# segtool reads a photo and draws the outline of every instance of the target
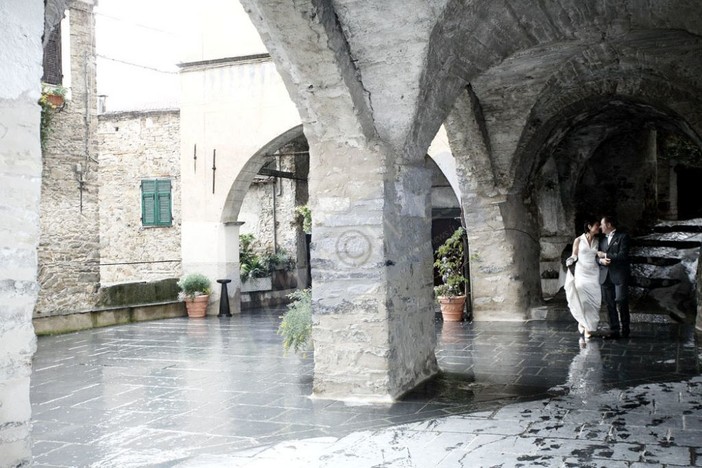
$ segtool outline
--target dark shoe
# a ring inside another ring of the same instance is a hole
[[[620,339],[621,337],[620,333],[617,331],[613,332],[612,332],[607,335],[604,336],[605,339]]]
[[[622,337],[625,338],[629,338],[630,334],[630,332],[628,331],[623,331],[622,333]]]

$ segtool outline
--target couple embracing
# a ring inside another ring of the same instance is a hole
[[[628,302],[628,282],[630,274],[629,257],[630,240],[628,235],[617,231],[616,222],[611,216],[604,216],[601,220],[589,219],[585,222],[583,234],[574,240],[573,253],[566,261],[568,268],[565,286],[566,296],[571,313],[578,323],[578,331],[588,339],[597,329],[601,303],[603,296],[607,306],[610,329],[609,338],[628,337],[630,332],[630,316]]]

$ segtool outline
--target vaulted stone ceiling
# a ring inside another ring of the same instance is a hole
[[[520,138],[521,134],[512,130],[519,124],[548,122],[574,103],[593,94],[606,95],[628,93],[665,102],[671,93],[689,102],[700,97],[700,34],[702,30],[702,13],[698,0],[632,0],[612,1],[555,0],[551,1],[497,0],[388,0],[381,2],[351,0],[278,2],[243,0],[261,30],[275,36],[266,44],[286,53],[271,52],[294,64],[297,95],[332,93],[333,83],[342,84],[354,99],[353,104],[367,135],[374,132],[404,153],[421,153],[447,116],[459,92],[470,83],[489,120],[511,123],[510,139]],[[511,178],[520,164],[506,160],[497,162],[496,172],[500,178]],[[528,141],[498,141],[494,151],[509,153]],[[333,67],[333,79],[325,72],[325,65]],[[302,107],[314,110],[314,103]]]
[[[315,389],[336,389],[346,361],[354,371],[359,361],[347,352],[359,344],[355,336],[339,341],[341,323],[367,324],[364,329],[382,357],[376,381],[361,373],[348,387],[398,394],[433,372],[433,344],[426,338],[431,262],[427,199],[430,186],[422,158],[441,125],[445,124],[456,166],[471,261],[471,300],[475,319],[522,320],[528,307],[541,302],[541,266],[557,265],[560,254],[571,235],[575,209],[566,197],[578,188],[578,171],[616,133],[633,130],[600,156],[625,161],[618,169],[623,180],[654,154],[654,131],[646,132],[646,125],[667,125],[698,139],[702,132],[702,101],[701,68],[702,6],[695,0],[240,0],[255,24],[299,110],[310,147],[310,202],[315,213],[314,282],[313,302],[320,321],[316,329],[328,346],[315,355]],[[369,250],[379,255],[373,261],[347,269],[334,257],[340,238],[362,225]],[[622,210],[630,210],[645,187],[653,188],[653,163],[646,174],[623,185],[637,185]],[[626,155],[615,153],[629,143]]]

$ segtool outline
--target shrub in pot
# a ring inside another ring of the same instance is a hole
[[[211,291],[211,280],[201,273],[190,273],[181,278],[178,285],[181,290],[179,294],[179,299],[185,302],[187,311],[189,317],[205,317]]]
[[[444,321],[462,321],[466,298],[465,291],[465,285],[467,281],[463,274],[464,262],[464,247],[463,238],[465,231],[461,226],[435,251],[435,260],[434,264],[440,275],[442,284],[435,286],[434,291],[441,308]]]

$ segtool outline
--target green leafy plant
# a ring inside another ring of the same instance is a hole
[[[459,296],[464,294],[466,279],[463,274],[464,260],[464,249],[463,238],[465,231],[461,226],[439,247],[435,250],[435,260],[434,265],[437,269],[442,280],[442,284],[434,287],[436,297]]]
[[[243,283],[249,279],[265,277],[269,275],[270,271],[269,263],[255,252],[253,246],[256,238],[251,234],[243,234],[239,236],[240,250],[240,278]]]
[[[308,234],[310,234],[312,229],[312,224],[311,211],[308,205],[306,204],[295,207],[295,211],[301,219],[303,231]]]
[[[283,249],[281,249],[276,253],[268,254],[263,257],[263,262],[265,266],[266,264],[270,273],[276,270],[294,271],[297,262],[293,259],[290,253]]]
[[[42,83],[42,93],[38,102],[41,106],[40,129],[40,138],[42,150],[46,150],[46,146],[49,138],[53,131],[52,122],[55,113],[62,109],[65,96],[67,92],[66,88],[60,85],[53,85]]]
[[[277,332],[283,339],[283,347],[286,354],[290,349],[303,357],[310,348],[312,344],[311,336],[312,330],[312,316],[311,289],[307,289],[295,291],[287,296],[294,301],[287,305],[288,311],[283,315],[282,320]]]
[[[197,296],[202,295],[207,295],[211,293],[211,280],[201,273],[191,273],[186,275],[179,280],[178,285],[181,290],[179,297],[180,300],[193,299]]]

